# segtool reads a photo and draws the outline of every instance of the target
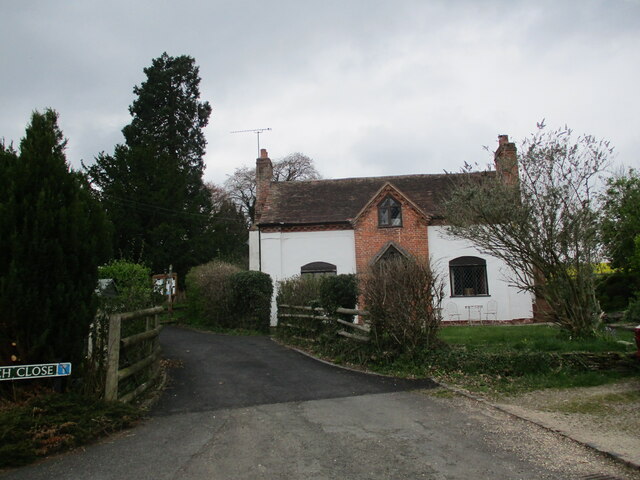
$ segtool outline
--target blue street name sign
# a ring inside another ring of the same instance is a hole
[[[0,366],[0,381],[5,380],[11,380],[28,379],[52,377],[67,376],[71,374],[71,363],[53,363],[49,364],[31,365],[7,366]]]

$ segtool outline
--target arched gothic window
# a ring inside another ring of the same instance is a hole
[[[376,262],[381,262],[389,260],[394,260],[402,258],[406,258],[404,254],[397,249],[394,245],[389,245],[383,253],[377,258]]]

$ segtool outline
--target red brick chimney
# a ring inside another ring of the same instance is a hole
[[[518,173],[517,150],[515,143],[509,141],[508,135],[499,135],[498,140],[499,144],[494,156],[494,160],[496,171],[504,180],[508,184],[514,184],[518,182]]]
[[[254,225],[257,224],[263,211],[268,196],[273,173],[273,166],[266,149],[260,149],[260,156],[256,161],[256,200],[254,216]]]

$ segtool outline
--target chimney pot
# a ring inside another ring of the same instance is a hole
[[[508,135],[498,135],[499,145],[494,155],[494,160],[496,171],[503,179],[506,184],[517,184],[518,180],[518,173],[517,150],[514,143],[510,143]]]
[[[256,200],[254,208],[254,225],[258,223],[265,207],[270,188],[270,184],[273,176],[273,166],[266,149],[260,149],[260,157],[256,159]]]

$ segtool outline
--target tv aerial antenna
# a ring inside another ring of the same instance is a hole
[[[234,131],[229,132],[232,133],[256,133],[257,137],[257,144],[258,158],[260,155],[260,134],[266,131],[270,131],[273,129],[269,128],[259,128],[257,129],[240,130]]]

